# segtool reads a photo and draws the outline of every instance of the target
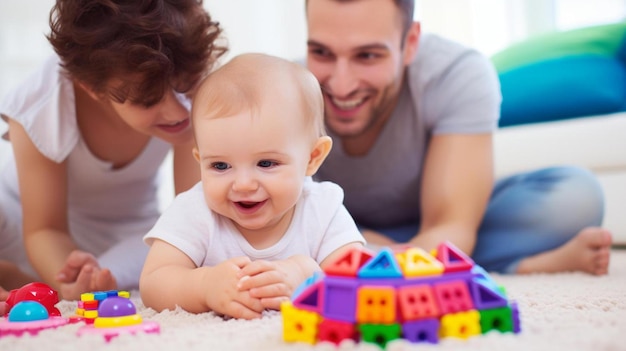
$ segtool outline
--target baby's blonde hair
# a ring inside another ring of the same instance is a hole
[[[303,110],[299,113],[315,139],[326,134],[324,126],[324,104],[320,86],[314,75],[305,68],[293,62],[278,57],[255,53],[237,55],[227,63],[209,75],[200,85],[193,101],[192,112],[192,121],[203,118],[209,119],[230,116],[246,110],[258,112],[269,94],[282,96],[286,99],[293,98],[298,98]]]

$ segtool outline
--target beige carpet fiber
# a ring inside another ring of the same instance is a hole
[[[578,273],[523,276],[509,276],[493,275],[494,279],[506,288],[509,298],[518,302],[520,309],[522,332],[518,334],[502,334],[495,332],[465,340],[453,339],[442,339],[438,345],[412,344],[405,341],[395,341],[387,344],[387,350],[496,350],[500,351],[531,350],[626,350],[626,250],[613,251],[609,276],[595,277]],[[160,323],[162,332],[158,335],[122,335],[107,343],[98,336],[75,336],[79,324],[69,325],[53,330],[42,331],[36,337],[0,337],[0,350],[12,351],[75,350],[87,351],[110,350],[200,350],[204,351],[217,350],[380,350],[376,345],[364,343],[343,342],[339,347],[324,343],[314,346],[303,344],[287,344],[282,341],[282,327],[280,314],[276,312],[267,313],[262,319],[252,321],[234,320],[224,320],[211,313],[195,315],[179,310],[158,313],[143,306],[138,298],[138,292],[133,292],[131,296],[145,320],[152,320]],[[65,317],[74,313],[76,302],[62,301],[58,306]]]

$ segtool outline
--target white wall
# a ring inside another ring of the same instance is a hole
[[[241,52],[261,52],[278,56],[293,60],[304,57],[306,47],[306,33],[304,9],[304,0],[205,0],[204,4],[214,19],[220,22],[229,43],[230,49],[227,58]]]
[[[424,30],[438,33],[477,49],[490,56],[513,42],[523,39],[530,35],[554,29],[568,29],[579,26],[610,22],[626,18],[626,0],[416,0],[416,18],[421,21]],[[291,59],[302,58],[305,52],[306,30],[304,12],[304,0],[205,0],[204,4],[214,18],[222,24],[230,45],[230,51],[225,60],[241,52],[263,52]],[[26,0],[22,1],[0,0],[0,97],[42,61],[45,56],[52,52],[43,35],[48,32],[48,14],[55,0]]]

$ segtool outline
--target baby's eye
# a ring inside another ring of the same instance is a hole
[[[267,168],[272,167],[278,165],[278,163],[273,161],[267,160],[263,160],[258,162],[258,166],[263,168]]]
[[[222,171],[227,169],[231,167],[226,163],[224,162],[215,162],[211,164],[211,168],[215,169],[219,171]]]

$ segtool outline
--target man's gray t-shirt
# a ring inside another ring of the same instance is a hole
[[[314,179],[333,181],[341,186],[345,193],[344,204],[360,226],[375,228],[395,227],[420,221],[420,188],[424,159],[431,136],[437,134],[471,134],[493,132],[497,127],[501,98],[498,77],[490,61],[478,52],[433,34],[422,34],[416,57],[408,68],[397,106],[370,152],[366,156],[353,157],[346,155],[338,138],[330,133],[335,142],[330,154],[316,175]]]

